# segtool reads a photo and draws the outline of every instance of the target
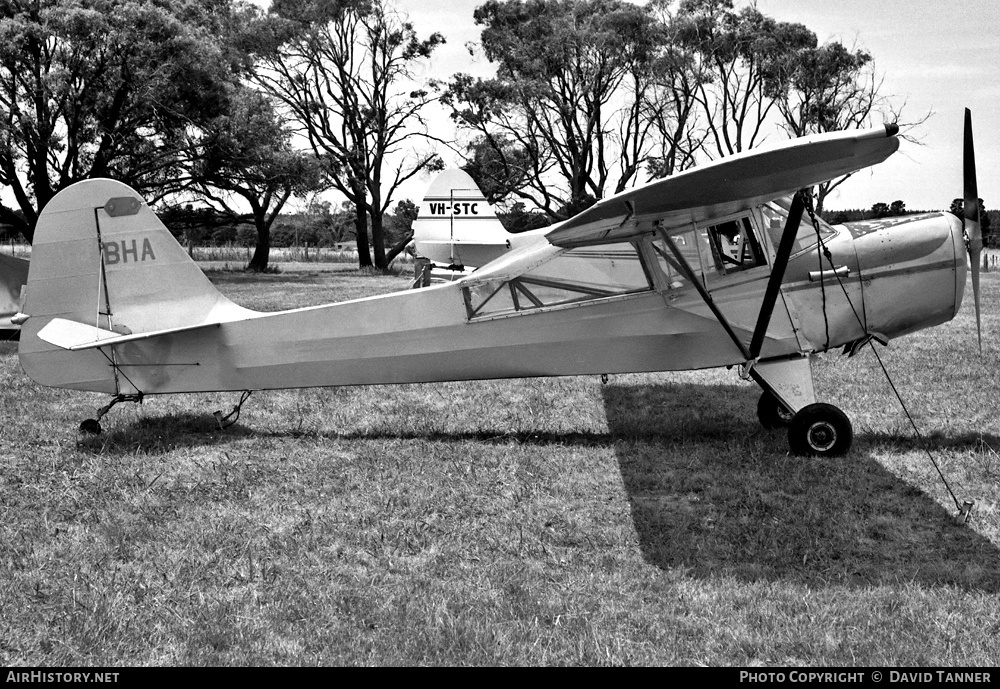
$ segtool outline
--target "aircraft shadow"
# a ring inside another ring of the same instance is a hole
[[[98,435],[79,433],[76,446],[82,450],[106,456],[134,453],[136,447],[142,447],[148,452],[166,449],[200,447],[229,442],[235,438],[255,435],[254,430],[237,422],[222,430],[214,415],[207,413],[182,413],[138,418],[131,422],[116,424]]]
[[[665,570],[678,569],[700,577],[730,576],[746,582],[795,581],[814,587],[834,583],[862,586],[914,582],[1000,592],[1000,551],[987,539],[955,521],[954,516],[922,491],[885,469],[873,456],[873,448],[893,444],[903,452],[917,447],[913,439],[884,434],[856,435],[853,452],[841,459],[813,459],[789,456],[785,430],[763,430],[755,416],[757,388],[744,385],[614,383],[601,387],[609,432],[481,431],[440,432],[408,431],[388,426],[357,433],[268,431],[237,423],[221,432],[213,415],[185,413],[144,418],[109,429],[104,436],[80,437],[79,446],[99,454],[132,453],[138,445],[148,449],[214,445],[245,436],[314,437],[346,440],[382,438],[537,445],[605,446],[615,452],[642,553],[648,562]],[[937,446],[971,446],[983,441],[1000,448],[1000,438],[969,436],[931,439]]]
[[[834,583],[862,586],[916,582],[927,585],[950,585],[994,593],[1000,590],[1000,554],[994,544],[964,525],[923,492],[886,470],[869,452],[874,439],[856,436],[853,452],[841,459],[814,459],[788,456],[785,430],[762,430],[755,416],[757,388],[733,385],[666,384],[662,385],[608,385],[603,390],[606,413],[640,545],[647,562],[664,569],[681,568],[692,576],[726,576],[749,582],[793,580],[812,587]]]

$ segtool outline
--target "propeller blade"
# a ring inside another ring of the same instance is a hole
[[[968,250],[970,258],[972,281],[980,355],[982,350],[981,343],[980,267],[983,242],[979,219],[980,213],[972,127],[971,112],[967,107],[965,113],[963,170],[964,184],[964,226],[968,241]]]

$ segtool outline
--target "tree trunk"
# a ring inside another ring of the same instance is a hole
[[[357,245],[359,261],[359,268],[371,267],[373,264],[368,240],[367,215],[364,206],[360,203],[355,203],[355,225]]]
[[[385,258],[387,268],[400,252],[401,253],[413,238],[414,232],[411,230],[405,234],[403,238],[392,247],[385,256]]]
[[[372,245],[375,266],[381,270],[386,270],[388,266],[386,259],[384,233],[382,223],[382,217],[381,213],[373,213],[371,217],[372,231]]]
[[[247,271],[260,272],[266,272],[269,260],[270,238],[270,226],[264,222],[264,218],[255,217],[255,224],[257,231],[257,240],[254,253],[247,267]]]

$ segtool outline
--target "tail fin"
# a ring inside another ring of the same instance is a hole
[[[421,204],[419,215],[413,226],[416,254],[443,266],[478,267],[509,251],[511,235],[506,231],[473,179],[459,168],[441,172],[430,185]]]
[[[136,192],[121,182],[105,179],[82,181],[60,192],[45,207],[36,226],[23,312],[29,317],[22,327],[19,355],[23,369],[39,384],[114,393],[135,393],[101,351],[72,352],[37,334],[55,318],[86,326],[75,331],[130,335],[233,320],[251,314],[220,294]]]

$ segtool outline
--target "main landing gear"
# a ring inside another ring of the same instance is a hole
[[[794,414],[777,399],[773,393],[765,389],[760,396],[757,406],[757,416],[762,426],[767,429],[773,429],[787,427],[793,418]]]
[[[853,440],[853,428],[847,416],[838,408],[832,405],[823,403],[814,403],[803,408],[794,415],[788,427],[788,437],[791,450],[793,454],[836,457],[845,455],[850,448]]]
[[[751,368],[749,374],[763,389],[757,408],[758,419],[766,429],[787,428],[789,447],[793,454],[826,457],[836,457],[844,455],[849,451],[853,438],[853,430],[850,421],[842,411],[833,405],[816,402],[812,379],[810,358],[806,356],[761,361]]]
[[[768,429],[787,427],[789,445],[793,454],[826,457],[837,457],[845,455],[850,449],[853,439],[853,428],[847,416],[838,407],[824,403],[810,403],[794,414],[778,400],[772,392],[765,390],[758,401],[757,412],[761,424]]]

